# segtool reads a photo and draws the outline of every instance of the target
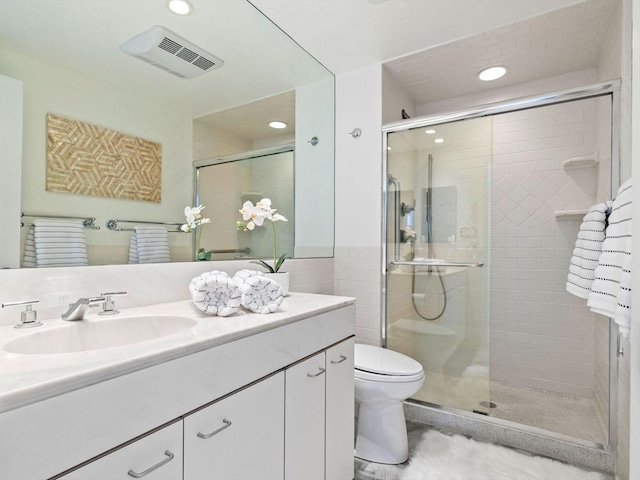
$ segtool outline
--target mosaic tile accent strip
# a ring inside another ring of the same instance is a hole
[[[47,156],[46,189],[47,191],[161,203],[161,169],[162,151],[161,144],[130,135],[52,114],[47,114]]]

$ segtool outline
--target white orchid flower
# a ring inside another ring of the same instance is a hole
[[[207,223],[211,223],[211,218],[203,218],[201,212],[204,208],[203,204],[196,207],[187,206],[184,210],[184,214],[186,218],[187,223],[180,226],[180,230],[186,233],[190,233],[195,229],[200,226]],[[211,253],[210,251],[200,247],[200,244],[203,228],[198,228],[197,232],[195,260],[211,260]]]
[[[274,222],[277,221],[288,221],[287,218],[286,218],[280,214],[274,213],[273,215],[272,213],[270,220]],[[274,211],[275,213],[275,210]]]
[[[242,210],[241,208],[240,213],[242,213],[244,221],[251,220],[247,226],[248,230],[253,230],[253,227],[250,227],[249,224],[254,224],[258,226],[262,226],[266,217],[267,219],[268,213],[264,210],[256,205],[255,207],[251,201],[248,201],[243,204]]]
[[[246,201],[239,211],[243,216],[243,220],[248,223],[236,222],[236,229],[244,227],[244,231],[250,230],[254,230],[256,226],[263,226],[265,219],[272,221],[273,239],[273,267],[261,260],[254,261],[254,263],[258,263],[265,267],[269,271],[276,274],[286,258],[286,253],[278,258],[277,255],[276,236],[277,238],[275,223],[277,221],[287,221],[287,218],[277,212],[277,209],[272,208],[272,201],[268,198],[263,198],[254,205],[251,201]]]
[[[265,210],[271,210],[271,200],[268,198],[264,198],[257,202],[256,206]]]
[[[184,213],[186,217],[187,225],[192,229],[201,224],[202,220],[201,210],[204,209],[204,205],[200,205],[196,207],[191,207],[187,206],[184,210]]]

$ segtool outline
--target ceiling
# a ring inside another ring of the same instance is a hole
[[[585,3],[572,0],[253,0],[191,0],[195,12],[185,17],[175,16],[165,9],[165,0],[125,1],[103,0],[0,0],[0,45],[33,57],[111,84],[141,96],[152,96],[167,107],[195,118],[245,103],[250,116],[260,125],[263,114],[271,119],[273,110],[250,102],[289,90],[327,72],[290,40],[288,35],[330,70],[338,74],[373,64],[383,62],[417,105],[470,93],[480,88],[493,88],[583,68],[593,63],[600,53],[599,46],[617,0],[593,0]],[[178,79],[124,54],[118,48],[122,42],[155,24],[163,25],[226,61],[222,68],[190,80]],[[475,80],[475,75],[485,61],[504,63],[510,67],[509,75],[488,87]],[[278,25],[286,34],[262,16],[256,7]],[[281,115],[292,115],[290,102]],[[265,135],[283,133],[269,130]]]
[[[125,1],[119,0],[0,0],[0,45],[8,50],[113,86],[140,98],[151,99],[158,104],[192,118],[280,93],[325,78],[330,74],[253,6],[244,0],[191,0],[195,12],[186,16],[178,16],[169,11],[164,0]],[[223,59],[225,64],[220,68],[188,80],[177,78],[120,51],[119,45],[154,25],[162,25],[203,49]],[[2,62],[3,70],[10,69],[11,57],[5,54]]]
[[[620,2],[609,0],[592,0],[511,24],[506,26],[387,62],[385,66],[418,107],[432,102],[459,97],[492,89],[497,89],[550,77],[597,67],[600,63],[611,30],[615,28],[615,14]],[[481,69],[491,65],[503,65],[508,67],[509,73],[497,81],[485,82],[477,80],[476,75]]]
[[[534,16],[574,4],[581,0],[358,0],[249,0],[335,75],[475,35]]]
[[[284,135],[292,135],[295,131],[295,92],[294,90],[276,95],[227,110],[200,117],[197,121],[206,125],[214,131],[223,131],[231,133],[248,141]],[[287,127],[283,129],[273,129],[267,125],[272,120],[287,122]]]

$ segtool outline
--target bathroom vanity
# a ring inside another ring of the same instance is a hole
[[[89,342],[92,350],[81,349],[77,338],[50,354],[43,339],[50,335],[60,343],[61,330],[85,326],[84,338],[107,330],[93,327],[118,318],[90,316],[81,324],[53,320],[38,328],[21,330],[1,326],[0,391],[0,478],[10,480],[53,478],[98,480],[119,478],[176,479],[353,479],[353,349],[355,309],[352,298],[296,293],[289,294],[279,311],[267,316],[244,312],[228,317],[204,317],[189,300],[124,310],[118,317],[142,324],[149,318],[194,320],[193,326],[152,339],[136,340],[140,332],[124,330],[123,334],[135,342],[101,348]],[[40,330],[36,345],[21,338]]]

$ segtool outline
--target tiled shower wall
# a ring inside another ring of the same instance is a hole
[[[553,201],[565,204],[552,209],[587,208],[596,201],[610,198],[606,188],[608,175],[584,171],[564,172],[561,167],[562,161],[572,157],[598,153],[601,170],[609,172],[608,142],[600,143],[609,134],[609,107],[602,98],[595,106],[574,108],[571,104],[557,106],[555,112],[545,119],[533,110],[495,118],[494,197],[492,247],[493,261],[492,292],[492,317],[497,321],[492,326],[492,378],[522,385],[596,397],[599,417],[608,417],[608,343],[607,320],[591,314],[580,299],[573,298],[564,291],[564,282],[580,220],[556,222],[551,208],[534,210],[534,196],[513,182],[531,174],[531,179],[548,176],[546,186],[536,192],[543,198],[543,192],[555,193],[558,197]],[[483,93],[417,107],[418,115],[455,110],[502,100],[569,88],[598,82],[598,70],[589,69]],[[570,186],[559,185],[561,178],[570,179],[576,189],[572,197]],[[512,307],[521,302],[529,310],[515,315]],[[498,204],[505,195],[505,190],[510,190],[507,199]],[[532,271],[523,271],[524,265],[531,265]],[[530,223],[537,217],[541,222],[537,225]],[[553,253],[565,259],[549,258]],[[557,369],[559,363],[566,365],[564,369]],[[510,222],[514,228],[505,228]]]
[[[563,169],[563,162],[571,158],[593,155],[598,149],[596,130],[597,100],[592,99],[502,115],[494,117],[493,212],[492,218],[493,256],[491,312],[491,370],[493,379],[519,385],[592,398],[595,392],[595,351],[594,347],[595,315],[586,308],[586,302],[567,293],[565,286],[570,259],[582,216],[568,219],[556,217],[555,211],[582,210],[605,198],[598,198],[597,186],[599,174],[598,168]]]

